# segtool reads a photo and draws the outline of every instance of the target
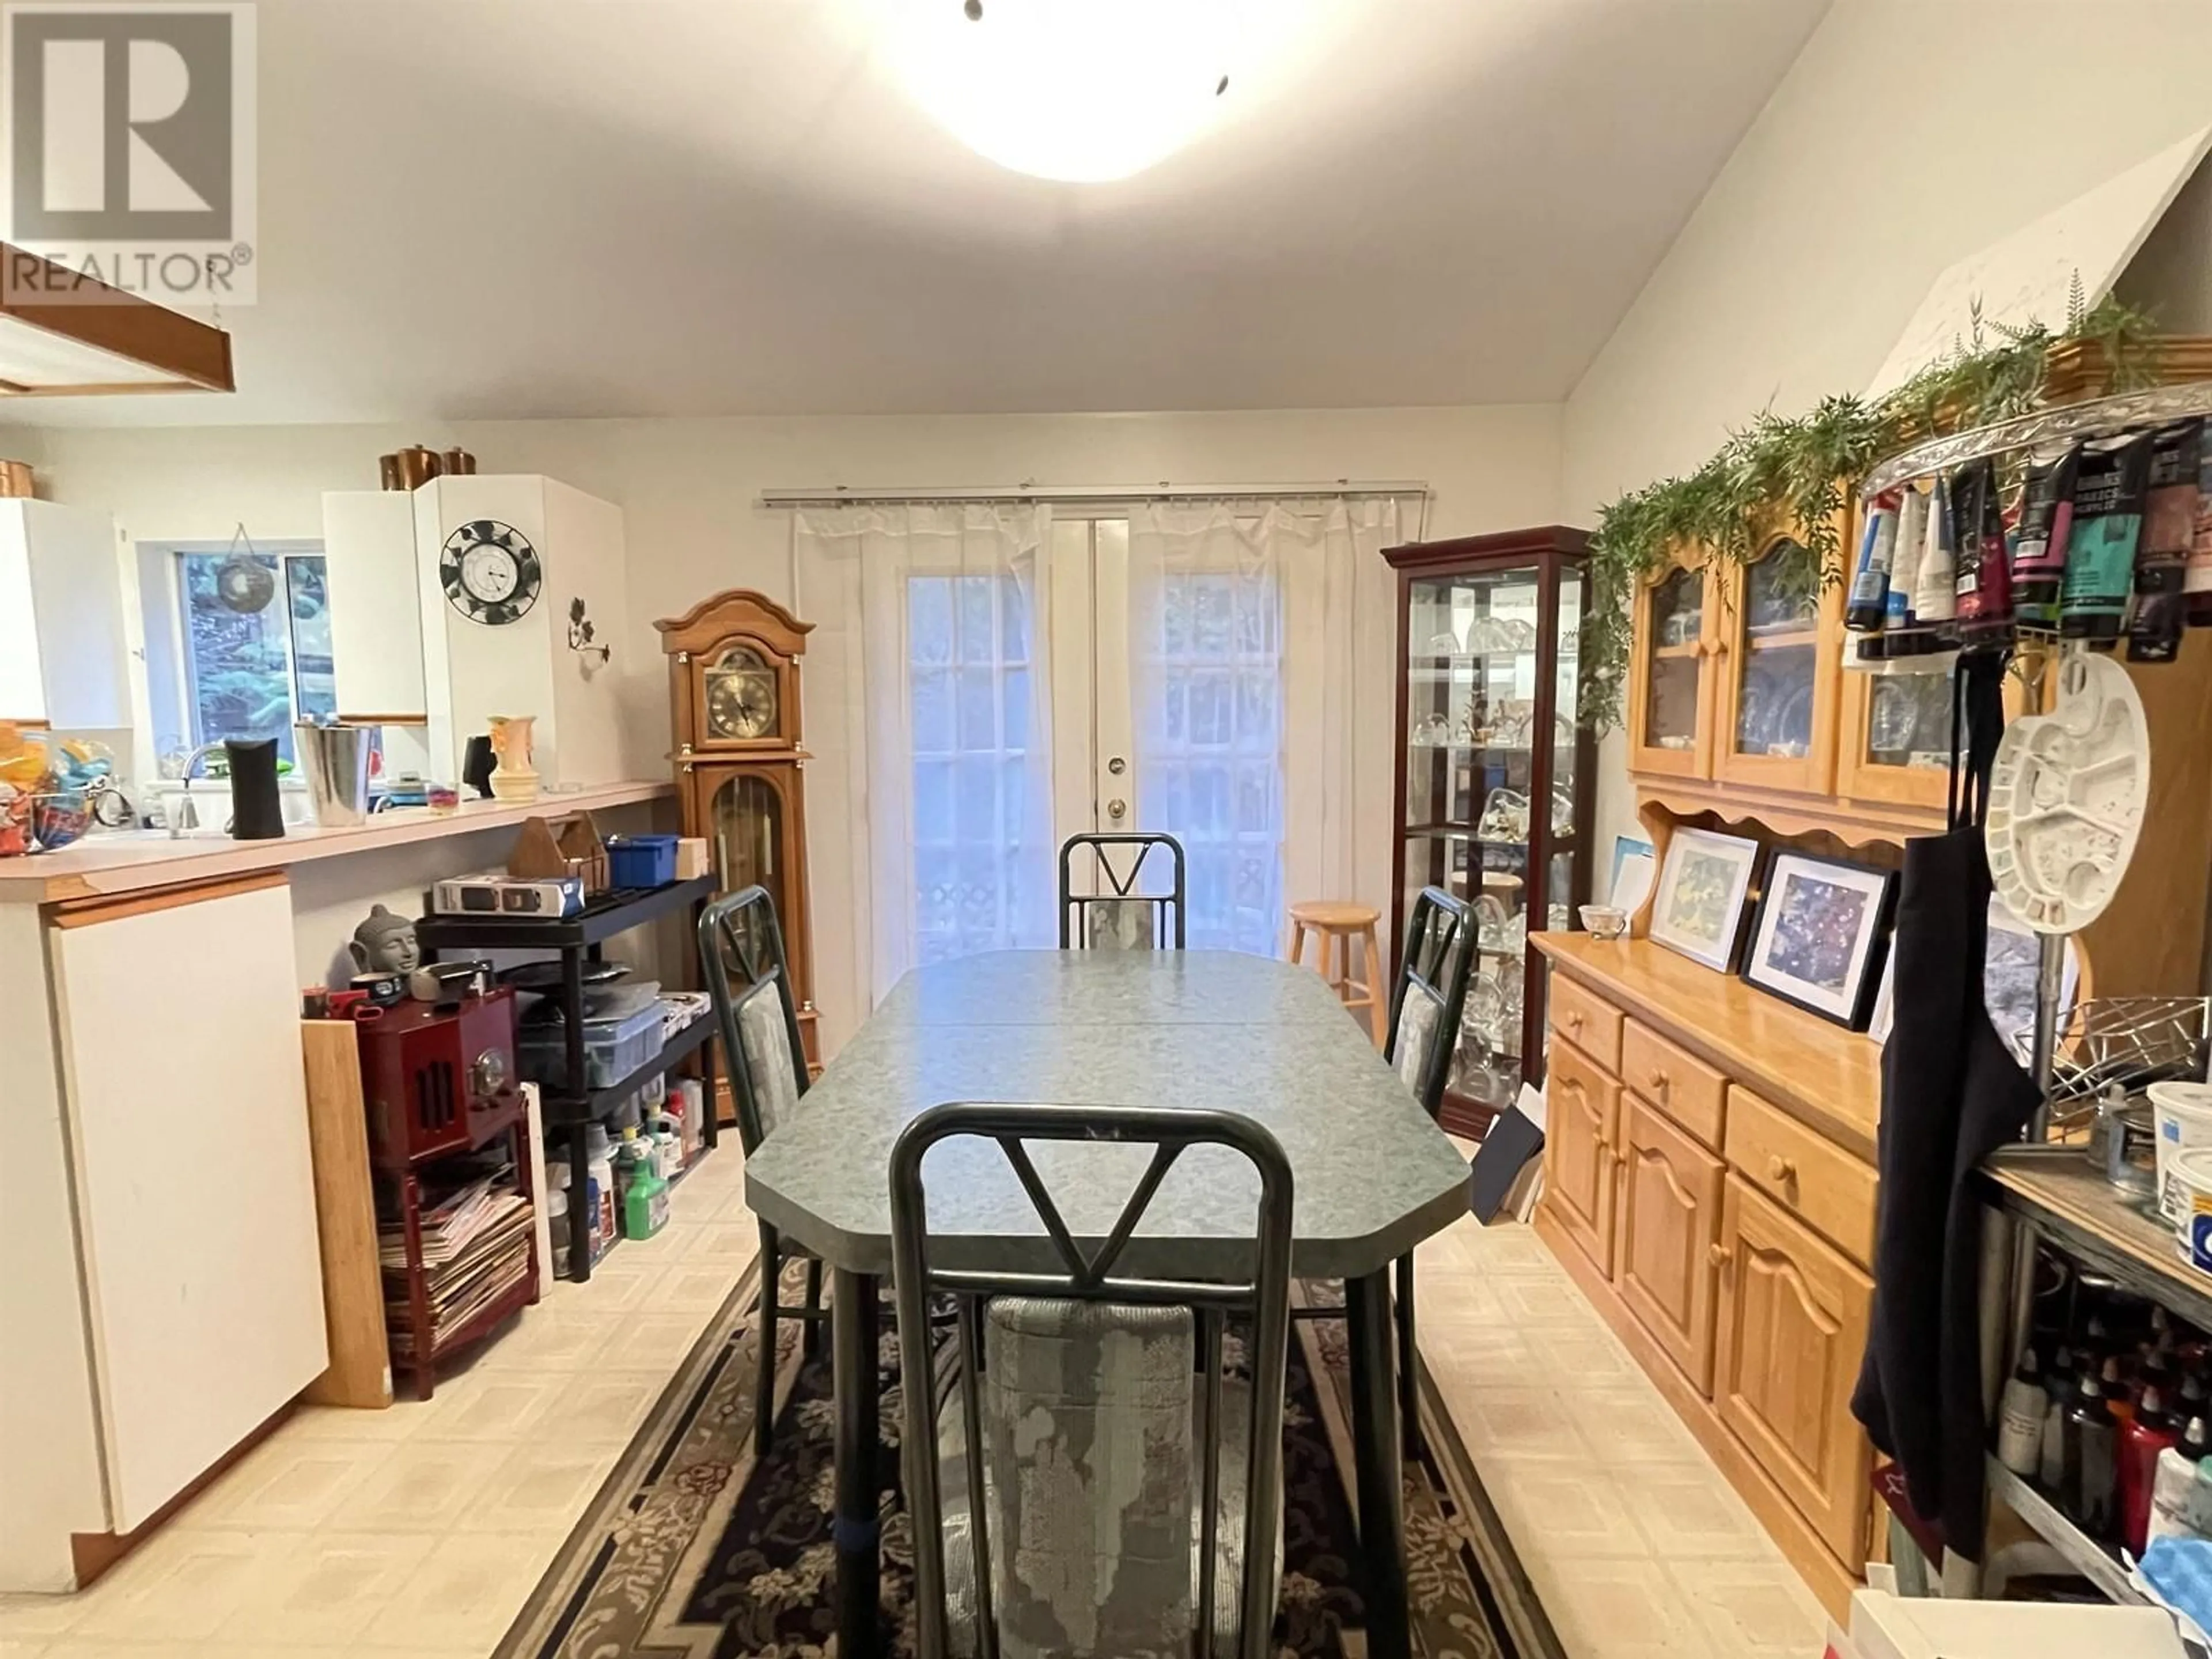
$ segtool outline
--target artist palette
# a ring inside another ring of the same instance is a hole
[[[1986,829],[1988,856],[1996,890],[2013,913],[2040,933],[2063,933],[2079,930],[2100,915],[2115,893],[2133,854],[2148,801],[2149,740],[2141,702],[2125,672],[2110,659],[2076,652],[2062,663],[2057,710],[2015,720],[2004,732],[1995,757]]]

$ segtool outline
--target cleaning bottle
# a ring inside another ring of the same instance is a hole
[[[2048,1399],[2040,1379],[2033,1348],[2024,1350],[2016,1372],[2005,1389],[2001,1407],[1996,1454],[2004,1467],[2024,1478],[2033,1479],[2039,1471],[2042,1444]]]
[[[2056,1351],[2051,1365],[2045,1374],[2045,1387],[2048,1402],[2045,1412],[2039,1472],[2039,1483],[2046,1492],[2056,1495],[2063,1487],[2066,1413],[2071,1403],[2072,1350],[2063,1342]]]
[[[623,1201],[623,1237],[635,1241],[653,1237],[665,1225],[669,1213],[667,1182],[656,1172],[649,1154],[641,1154],[634,1160]]]
[[[2140,1554],[2147,1541],[2157,1462],[2161,1451],[2178,1446],[2180,1427],[2165,1410],[2164,1397],[2155,1383],[2145,1388],[2134,1418],[2120,1430],[2116,1484],[2122,1540],[2131,1551]]]

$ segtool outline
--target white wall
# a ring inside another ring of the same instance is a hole
[[[1563,507],[1569,520],[1594,523],[1596,508],[1624,490],[1698,465],[1763,406],[1796,412],[1828,393],[1863,391],[1933,281],[1942,270],[2212,120],[2212,6],[2203,0],[1837,0],[1565,407]],[[1618,740],[1607,746],[1600,839],[1630,823],[1626,774]]]

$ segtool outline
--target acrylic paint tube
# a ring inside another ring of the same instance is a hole
[[[2083,639],[2101,648],[2110,648],[2122,633],[2133,581],[2135,555],[2139,544],[2151,446],[2148,434],[2142,434],[2114,447],[2085,450],[2077,475],[2074,516],[2061,600],[2061,632],[2065,637]]]
[[[2129,660],[2167,662],[2177,656],[2188,610],[2185,586],[2198,505],[2198,474],[2204,422],[2193,418],[2165,426],[2153,434],[2143,521],[2134,571],[2134,611],[2129,627]]]
[[[1914,591],[1925,534],[1928,498],[1908,484],[1899,493],[1898,526],[1887,592],[1885,629],[1894,632],[1914,625]]]
[[[1954,510],[1957,556],[1955,583],[1959,629],[1962,644],[2009,632],[2013,619],[2008,564],[1994,463],[1987,459],[1968,464],[1954,480]]]
[[[1859,559],[1847,604],[1845,623],[1847,629],[1869,634],[1883,628],[1886,613],[1886,597],[1897,534],[1899,502],[1896,492],[1886,492],[1877,496],[1865,524]]]
[[[1948,626],[1955,616],[1955,546],[1953,510],[1948,481],[1938,477],[1929,496],[1922,555],[1917,573],[1912,610],[1921,626]]]
[[[2077,444],[2052,461],[2031,464],[2027,478],[2012,563],[2014,609],[2021,625],[2055,630],[2058,622],[2060,595],[2073,516],[2073,493],[2081,452]]]
[[[2201,444],[2198,480],[2199,489],[2191,552],[2184,581],[2189,602],[2189,622],[2191,626],[2212,625],[2212,438]]]

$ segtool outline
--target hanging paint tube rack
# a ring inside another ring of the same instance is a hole
[[[2021,617],[2010,608],[1988,620],[1946,614],[1945,590],[1966,592],[1966,565],[1954,544],[1944,556],[1961,559],[1956,569],[1925,568],[1915,580],[1918,595],[1905,595],[1909,617],[1899,624],[1899,584],[1889,582],[1893,569],[1904,569],[1908,550],[1893,545],[1925,527],[1931,514],[1951,514],[1940,499],[1923,511],[1887,514],[1911,523],[1882,526],[1877,501],[1919,481],[1967,476],[1977,463],[1995,463],[2080,445],[2105,446],[2175,422],[2212,415],[2212,380],[2195,380],[2057,406],[1923,442],[1880,462],[1860,485],[1870,544],[1887,532],[1894,554],[1875,550],[1871,577],[1865,547],[1854,570],[1853,609],[1882,613],[1880,622],[1853,628],[1844,665],[1855,671],[1895,674],[1948,673],[1959,651],[2021,649],[2028,656],[2054,655],[2060,641],[2055,604],[2041,616]],[[1993,487],[1986,518],[1975,514],[1985,533],[2002,537],[2004,527]],[[2126,597],[2113,605],[2114,620],[2096,643],[2110,647]],[[1929,596],[1938,602],[1917,615],[1909,614],[1913,598]],[[2199,476],[2212,456],[2212,437],[2200,451]],[[2055,592],[2062,570],[2039,573]],[[1913,562],[1923,567],[1933,566],[1937,556],[1929,551]],[[1886,612],[1881,594],[1859,591],[1887,586]],[[2023,574],[2014,568],[2007,587],[2019,586]],[[1985,546],[1974,551],[1976,559],[1991,556]],[[2210,510],[2200,501],[2198,522]]]

